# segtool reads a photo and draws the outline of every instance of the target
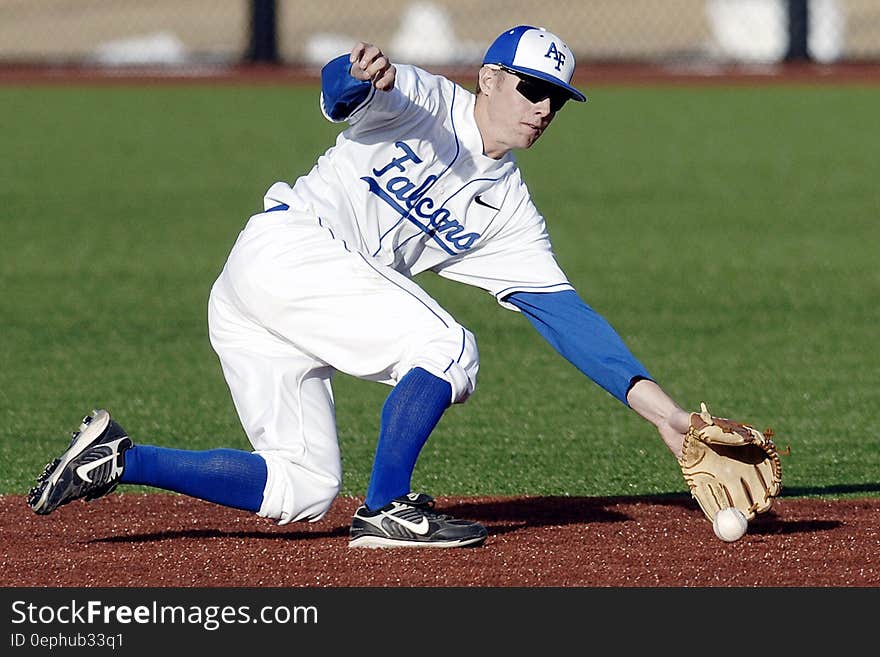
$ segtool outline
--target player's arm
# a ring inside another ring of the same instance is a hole
[[[322,69],[321,78],[321,105],[323,113],[332,121],[343,121],[369,100],[374,90],[389,91],[394,87],[396,76],[396,69],[378,47],[359,41],[348,54],[341,55],[327,63]]]
[[[652,378],[646,369],[632,354],[619,335],[606,319],[585,303],[574,290],[546,293],[515,292],[504,299],[520,309],[540,334],[564,357],[589,378],[656,427],[664,442],[677,458],[681,453],[681,444],[689,422],[689,415],[668,396]]]
[[[647,370],[632,354],[618,334],[606,319],[585,303],[574,290],[544,293],[516,292],[506,297],[506,301],[517,307],[527,318],[541,335],[565,358],[583,373],[624,404],[628,404],[627,393],[638,380],[652,378]]]
[[[656,428],[664,442],[676,458],[681,458],[684,437],[689,428],[690,414],[679,406],[657,383],[649,379],[640,379],[634,383],[627,394],[627,401],[630,407],[642,417],[652,423]]]

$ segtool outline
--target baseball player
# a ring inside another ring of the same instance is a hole
[[[488,535],[482,524],[441,514],[429,495],[411,490],[411,477],[421,449],[448,406],[466,401],[476,387],[479,359],[475,336],[411,279],[424,270],[489,291],[504,308],[523,314],[556,350],[602,388],[654,425],[671,452],[679,457],[690,416],[660,388],[607,321],[581,299],[556,262],[544,221],[523,181],[512,151],[532,147],[567,102],[587,100],[571,83],[576,61],[565,41],[545,29],[522,24],[504,32],[489,46],[479,70],[476,93],[412,65],[392,64],[377,46],[361,42],[322,68],[320,107],[327,120],[348,124],[311,170],[293,182],[276,182],[266,191],[263,211],[249,218],[209,294],[208,332],[253,452],[229,449],[191,451],[136,444],[106,410],[96,410],[84,420],[66,452],[47,466],[27,500],[34,512],[44,515],[75,499],[96,499],[123,483],[155,486],[285,522],[321,520],[340,491],[342,472],[334,415],[333,376],[337,371],[392,387],[381,411],[380,428],[368,490],[351,523],[351,547],[450,547],[482,544]]]

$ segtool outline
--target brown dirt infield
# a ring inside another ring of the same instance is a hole
[[[480,498],[437,498],[438,508],[457,516],[477,520],[488,526],[489,538],[482,547],[453,549],[352,549],[347,546],[348,525],[359,500],[340,497],[322,521],[281,526],[255,516],[173,494],[114,494],[93,502],[76,501],[45,517],[32,514],[22,496],[0,496],[0,585],[9,587],[880,587],[880,499],[829,501],[779,498],[771,511],[753,520],[745,537],[732,544],[718,540],[692,499],[685,495],[653,498],[498,497]]]

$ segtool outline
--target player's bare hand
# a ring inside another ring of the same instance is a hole
[[[388,91],[394,87],[396,76],[396,68],[377,46],[363,42],[358,42],[352,49],[349,57],[351,64],[350,72],[352,76],[359,80],[370,81],[377,90]]]

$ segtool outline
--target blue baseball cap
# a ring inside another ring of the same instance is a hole
[[[543,28],[526,25],[520,25],[504,32],[490,45],[483,59],[482,65],[498,65],[529,76],[535,77],[565,89],[573,100],[583,102],[587,100],[586,96],[570,84],[575,68],[575,58],[571,50],[559,37]]]

